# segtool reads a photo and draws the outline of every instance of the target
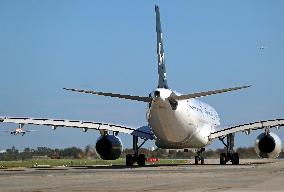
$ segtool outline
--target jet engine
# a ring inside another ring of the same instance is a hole
[[[96,143],[96,151],[100,158],[104,160],[114,160],[119,158],[122,152],[122,145],[120,140],[118,137],[111,135],[105,135],[107,136],[103,136],[99,137]]]
[[[255,142],[255,150],[258,156],[262,158],[277,158],[281,152],[282,147],[282,143],[280,138],[274,133],[270,133],[263,133],[258,136]]]

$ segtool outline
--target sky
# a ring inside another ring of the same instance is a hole
[[[40,1],[0,0],[0,7],[0,116],[42,117],[77,120],[90,120],[116,123],[138,127],[146,124],[146,104],[138,102],[64,91],[63,87],[77,88],[136,95],[146,96],[157,87],[158,80],[157,69],[155,20],[154,4],[160,5],[168,83],[171,89],[184,93],[190,93],[246,85],[253,85],[248,89],[201,98],[202,100],[216,109],[224,126],[266,119],[284,118],[283,82],[284,58],[284,2],[279,0],[272,1],[266,0],[232,1],[221,0],[187,1],[154,0],[144,1],[88,1],[60,0]],[[54,148],[61,148],[75,146],[84,148],[87,144],[94,145],[99,135],[95,130],[84,133],[80,130],[64,128],[53,131],[49,127],[27,126],[25,128],[39,130],[23,136],[12,136],[4,132],[0,133],[0,150],[14,146],[19,149],[29,147],[46,146]],[[237,134],[236,147],[253,146],[259,131],[247,136],[242,133]],[[120,134],[124,147],[131,147],[132,136]],[[12,124],[0,124],[0,130],[11,130],[18,125]],[[209,148],[223,147],[220,141],[215,141]],[[284,128],[276,132],[283,141]],[[147,142],[146,147],[154,146],[154,142]],[[263,51],[258,48],[265,45]]]

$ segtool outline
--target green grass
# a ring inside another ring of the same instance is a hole
[[[38,160],[34,160],[12,161],[0,161],[0,167],[4,168],[23,167],[34,167],[38,166],[47,165],[51,167],[62,166],[84,166],[105,165],[125,165],[125,161],[124,157],[116,160],[107,160],[95,159],[91,160],[87,159],[54,159]],[[188,161],[186,160],[179,160],[163,159],[159,159],[159,161],[154,163],[146,163],[149,164],[181,164],[188,163]]]

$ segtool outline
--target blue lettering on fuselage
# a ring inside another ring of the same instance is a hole
[[[211,118],[213,120],[219,119],[218,118],[215,113],[214,113],[209,109],[205,106],[201,104],[197,103],[199,102],[197,101],[196,105],[190,104],[189,100],[188,102],[188,106],[192,109],[203,114],[205,114]]]

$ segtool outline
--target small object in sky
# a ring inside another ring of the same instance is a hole
[[[37,130],[25,130],[21,127],[17,128],[15,130],[11,131],[6,130],[2,130],[0,131],[8,132],[12,135],[20,135],[24,136],[25,134],[29,132],[33,132]]]
[[[267,47],[269,46],[262,46],[264,45],[261,46],[257,49],[262,50],[269,48]]]

